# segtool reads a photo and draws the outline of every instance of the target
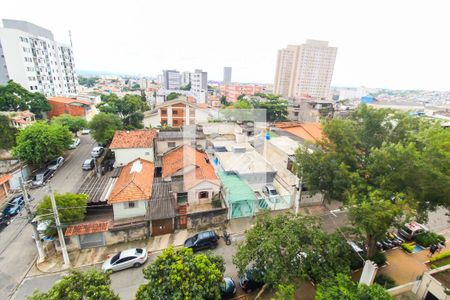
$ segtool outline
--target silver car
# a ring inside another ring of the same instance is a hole
[[[53,160],[48,164],[47,168],[50,170],[56,171],[64,162],[64,158],[60,156],[60,157],[57,158]]]
[[[109,258],[103,263],[102,267],[102,271],[106,272],[111,270],[112,272],[117,271],[133,267],[138,267],[144,264],[148,257],[147,250],[144,248],[131,248],[133,249],[128,249],[120,252],[113,256]]]

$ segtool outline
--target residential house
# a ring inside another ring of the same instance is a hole
[[[198,126],[193,125],[189,125],[174,129],[160,129],[155,140],[156,148],[156,156],[161,156],[165,153],[181,145],[189,145],[194,147],[200,150],[204,150],[206,147],[206,137]]]
[[[130,131],[116,131],[110,146],[110,149],[114,152],[115,156],[115,162],[114,167],[124,166],[137,158],[141,158],[150,161],[154,161],[154,139],[157,134],[156,130],[134,130]]]
[[[68,115],[76,116],[85,117],[90,114],[92,102],[88,101],[79,99],[63,97],[49,97],[48,101],[51,107],[49,114],[48,112],[48,117],[51,118],[65,114],[70,114]]]
[[[92,222],[84,222],[68,226],[66,229],[64,235],[72,242],[69,244],[76,244],[74,245],[69,245],[70,249],[82,249],[105,246],[107,243],[107,237],[105,236],[111,224],[110,220],[99,220]]]
[[[20,129],[22,129],[34,123],[35,121],[35,114],[27,110],[25,111],[19,111],[15,112],[5,111],[0,112],[0,115],[3,115],[9,118],[10,124],[13,127]]]
[[[9,174],[2,174],[4,175],[0,175],[0,205],[4,205],[3,204],[6,200],[8,197],[10,193],[10,189],[9,180],[11,179],[11,175]]]
[[[130,219],[145,220],[147,214],[148,204],[152,194],[153,181],[154,177],[154,163],[145,159],[137,158],[123,167],[108,199],[108,204],[113,205],[114,222],[126,219]]]
[[[188,145],[182,145],[164,154],[162,158],[162,177],[164,181],[171,182],[172,189],[179,205],[183,205],[187,204],[190,212],[198,209],[205,210],[211,208],[211,200],[219,194],[221,185],[209,158],[207,154]]]
[[[287,133],[289,137],[293,139],[298,140],[303,142],[316,143],[324,138],[324,134],[320,123],[311,123],[289,122],[280,122],[275,124],[275,127]]]

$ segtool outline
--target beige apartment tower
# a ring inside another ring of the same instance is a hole
[[[303,45],[289,45],[284,49],[278,51],[274,88],[274,93],[288,98],[311,97],[324,100],[330,98],[330,88],[336,56],[337,48],[328,46],[328,41],[308,40]]]

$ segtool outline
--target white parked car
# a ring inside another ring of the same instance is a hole
[[[69,147],[69,149],[74,149],[80,145],[81,140],[79,138],[75,138],[74,140],[73,138],[73,142]]]
[[[83,128],[81,132],[83,134],[81,135],[86,135],[90,133],[90,129],[84,128]]]
[[[104,151],[104,148],[99,146],[98,147],[94,147],[92,151],[91,152],[91,157],[96,158],[100,157]]]
[[[148,257],[147,250],[144,248],[131,248],[133,249],[128,249],[120,252],[109,258],[103,263],[102,267],[102,271],[106,272],[109,271],[117,271],[133,267],[138,267],[144,264]]]
[[[64,158],[61,156],[53,160],[48,164],[47,168],[54,171],[58,169],[64,162]]]

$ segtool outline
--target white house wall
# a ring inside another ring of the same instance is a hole
[[[136,148],[118,149],[114,149],[115,155],[115,162],[114,167],[117,167],[124,166],[137,158],[141,158],[150,161],[154,162],[154,151],[153,147],[151,148]]]
[[[114,203],[113,206],[114,220],[117,220],[138,217],[142,217],[146,215],[147,208],[147,201],[143,200],[139,201],[134,201],[136,207],[132,208],[128,208],[128,202],[126,202]]]

